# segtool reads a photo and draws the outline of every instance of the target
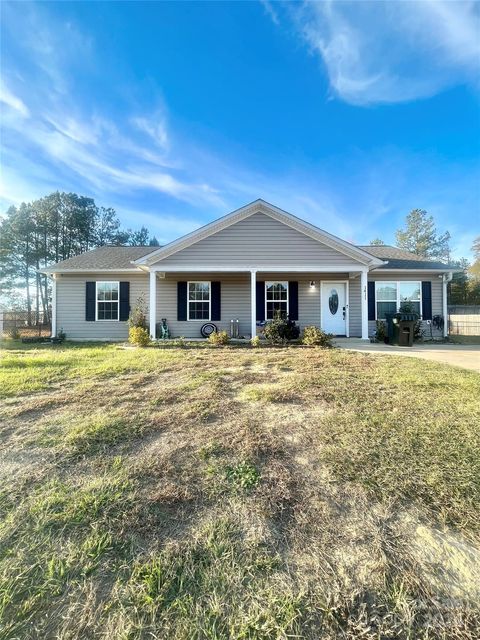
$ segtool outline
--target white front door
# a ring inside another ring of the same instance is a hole
[[[321,288],[321,326],[324,331],[336,335],[347,335],[347,322],[348,314],[346,290],[346,282],[323,281]]]

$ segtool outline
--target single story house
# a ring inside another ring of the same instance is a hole
[[[166,319],[172,335],[198,339],[203,323],[212,322],[221,330],[229,331],[231,320],[238,321],[239,335],[249,338],[280,309],[303,326],[314,325],[338,336],[367,338],[375,331],[375,321],[398,309],[402,301],[409,301],[416,307],[428,332],[439,335],[447,333],[447,283],[456,267],[423,258],[391,246],[356,246],[259,199],[162,247],[140,246],[104,246],[55,264],[42,271],[53,278],[52,335],[62,329],[70,340],[125,340],[128,334],[127,318],[131,307],[141,295],[148,305],[151,337],[156,338],[156,328],[162,317]]]

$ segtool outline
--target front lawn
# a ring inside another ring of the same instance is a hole
[[[283,348],[214,347],[125,349],[118,345],[24,345],[5,343],[0,358],[0,633],[1,639],[148,639],[171,640],[389,638],[478,638],[480,614],[480,375],[412,358],[384,357],[338,350]]]

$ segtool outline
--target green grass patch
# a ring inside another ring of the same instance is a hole
[[[171,546],[135,566],[130,577],[120,592],[124,602],[120,624],[133,637],[154,633],[171,638],[211,639],[238,638],[260,639],[298,637],[305,612],[305,604],[301,594],[292,592],[281,583],[280,559],[263,545],[245,540],[238,523],[230,519],[220,518],[203,527],[194,539],[177,546]]]
[[[475,572],[480,563],[480,375],[412,358],[385,357],[337,350],[279,348],[255,350],[205,347],[129,349],[107,344],[22,345],[10,343],[0,356],[1,431],[0,456],[0,619],[2,640],[68,639],[139,640],[146,638],[229,640],[351,638],[477,639],[480,622],[480,579]]]

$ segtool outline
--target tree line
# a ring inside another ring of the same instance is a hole
[[[38,200],[10,207],[0,219],[0,296],[6,307],[26,310],[29,324],[38,320],[42,312],[44,321],[49,322],[49,303],[51,296],[49,279],[37,270],[100,246],[109,245],[144,245],[159,246],[155,237],[151,237],[147,228],[142,227],[138,230],[122,229],[114,208],[98,207],[93,199],[72,193],[55,192]]]
[[[396,231],[396,246],[433,261],[440,261],[461,268],[463,272],[455,273],[452,280],[449,284],[448,301],[450,305],[480,305],[480,235],[475,239],[472,246],[474,261],[470,262],[466,258],[452,259],[450,244],[451,237],[449,232],[439,233],[436,227],[434,218],[422,209],[414,209],[406,216],[405,227]],[[382,239],[376,238],[369,243],[373,245],[385,245]]]
[[[40,199],[17,206],[11,206],[0,220],[0,297],[6,307],[26,310],[29,324],[39,319],[41,312],[45,321],[49,321],[49,303],[52,295],[49,279],[38,271],[43,268],[97,247],[107,245],[126,246],[144,245],[159,246],[156,237],[150,237],[148,229],[142,226],[139,230],[122,229],[115,209],[97,206],[93,199],[72,193],[63,193],[57,191]],[[406,217],[405,227],[396,231],[396,246],[421,256],[459,266],[463,271],[455,275],[449,286],[449,304],[480,304],[480,236],[475,239],[473,246],[474,262],[470,263],[467,259],[451,260],[450,232],[438,233],[433,217],[424,210],[414,209]],[[374,245],[386,244],[377,237],[369,244]]]

